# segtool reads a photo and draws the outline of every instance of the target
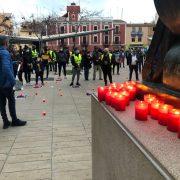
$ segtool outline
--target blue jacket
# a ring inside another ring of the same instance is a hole
[[[13,88],[13,87],[15,84],[15,80],[13,68],[12,61],[10,54],[5,47],[1,46],[0,47],[0,88]]]

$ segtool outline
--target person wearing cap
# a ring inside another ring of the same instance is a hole
[[[6,36],[0,36],[0,110],[3,122],[3,129],[7,129],[10,125],[13,126],[24,126],[26,123],[26,121],[22,121],[17,118],[15,105],[15,101],[14,92],[13,88],[15,84],[15,79],[13,69],[12,60],[10,54],[7,49],[8,44],[8,40]],[[6,111],[6,101],[8,100],[9,109],[10,115],[12,119],[12,123],[9,122]]]
[[[79,79],[80,81],[80,76],[82,64],[82,57],[78,49],[75,49],[74,54],[72,54],[71,58],[71,62],[73,66],[72,73],[72,81],[70,85],[71,86],[75,85],[74,84],[74,80],[76,75],[77,75],[77,81],[76,85],[79,86],[80,86]]]
[[[103,72],[104,78],[105,87],[107,84],[107,75],[109,78],[110,83],[112,83],[112,66],[111,68],[113,60],[112,55],[113,54],[109,53],[109,49],[107,48],[105,48],[101,57],[101,67]]]

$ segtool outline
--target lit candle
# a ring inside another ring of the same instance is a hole
[[[156,98],[157,97],[151,94],[147,94],[145,95],[144,96],[144,100],[148,105],[148,112],[150,115],[151,109],[151,104]]]
[[[121,91],[120,94],[126,97],[126,105],[128,106],[129,105],[130,97],[130,93],[129,92],[124,90],[125,91]]]
[[[161,103],[158,102],[160,101],[153,101],[152,105],[151,103],[150,114],[152,119],[158,120],[159,108],[161,104]]]
[[[128,85],[127,88],[128,92],[129,90],[130,96],[130,100],[135,100],[136,92],[136,88],[134,86],[130,85]]]
[[[171,109],[173,110],[170,110],[167,123],[167,129],[170,131],[174,132],[178,132],[179,128],[180,120],[180,110],[176,109]]]
[[[98,87],[98,100],[101,102],[105,100],[105,95],[107,91],[105,87]]]
[[[113,93],[112,93],[111,97],[111,101],[110,105],[113,107],[115,107],[115,106],[117,99],[118,94],[119,93],[115,92]]]
[[[173,109],[173,106],[165,104],[164,105],[160,105],[158,113],[158,121],[160,125],[167,126],[167,124],[169,117],[169,111]]]
[[[179,124],[178,133],[178,137],[180,140],[180,121]]]
[[[111,101],[112,91],[108,91],[105,96],[105,100],[107,105],[110,105],[111,103]]]
[[[148,104],[144,101],[136,101],[135,104],[135,116],[136,120],[145,121],[148,119]]]
[[[126,101],[126,97],[120,94],[120,96],[119,94],[116,98],[115,109],[118,111],[125,111],[126,110],[126,106],[127,102]]]

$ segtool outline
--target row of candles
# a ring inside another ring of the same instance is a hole
[[[135,101],[135,119],[137,120],[144,121],[148,120],[148,115],[150,115],[152,119],[157,120],[159,124],[163,126],[167,126],[167,130],[174,132],[178,132],[178,136],[180,139],[180,111],[179,109],[175,109],[172,105],[166,104],[162,101],[158,99],[159,98],[154,95],[150,94],[146,94],[143,101],[139,101],[139,100]],[[133,81],[127,81],[129,82],[121,83],[114,83],[104,87],[98,87],[98,99],[100,102],[105,101],[107,105],[110,105],[118,111],[125,111],[130,102],[130,101],[134,101],[136,97],[137,89],[136,83]]]

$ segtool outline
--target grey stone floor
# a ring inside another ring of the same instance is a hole
[[[0,180],[38,180],[42,179],[65,180],[88,180],[92,179],[91,170],[91,115],[90,96],[86,96],[86,92],[93,92],[96,87],[101,84],[103,85],[103,81],[94,81],[90,80],[89,82],[83,80],[81,76],[81,88],[73,88],[69,87],[71,76],[68,76],[68,79],[64,79],[59,82],[52,78],[52,81],[48,81],[43,88],[36,89],[26,86],[23,91],[28,97],[24,99],[17,99],[17,113],[19,118],[28,121],[27,127],[11,127],[6,130],[0,129]],[[127,80],[128,67],[121,69],[121,75],[112,77],[116,81],[123,81]],[[44,111],[47,113],[45,117],[41,116]],[[46,103],[43,103],[43,99],[46,99]],[[0,125],[2,127],[2,122],[1,120]],[[50,77],[54,77],[52,73]]]

